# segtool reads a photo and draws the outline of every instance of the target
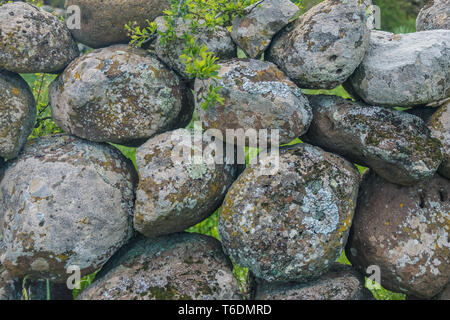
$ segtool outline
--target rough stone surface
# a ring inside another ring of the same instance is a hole
[[[156,136],[137,149],[136,156],[136,161],[139,173],[139,184],[137,189],[134,219],[134,225],[135,229],[148,237],[153,237],[183,231],[207,218],[221,205],[227,191],[237,175],[236,165],[209,163],[200,157],[183,158],[179,153],[184,151],[184,155],[197,151],[206,152],[207,144],[194,145],[194,136],[191,132],[184,129],[180,129]]]
[[[81,300],[172,300],[187,299],[191,300],[240,299],[239,290],[237,282],[233,276],[231,263],[221,249],[220,242],[211,237],[198,234],[181,233],[154,239],[140,239],[123,248],[120,252],[110,259],[97,276],[95,281],[77,298]]]
[[[289,0],[265,0],[260,3],[258,2],[250,7],[246,8],[246,14],[242,17],[236,17],[233,22],[231,37],[246,54],[249,58],[259,58],[262,54],[269,46],[273,36],[289,23],[289,20],[295,16],[300,9]]]
[[[79,5],[81,16],[81,29],[72,29],[71,31],[75,39],[80,42],[93,48],[105,47],[113,44],[126,43],[130,40],[124,25],[130,22],[136,22],[138,26],[143,27],[147,26],[146,20],[152,21],[157,17],[163,13],[163,11],[170,8],[170,1],[166,0],[66,0],[65,8],[72,5]]]
[[[195,87],[196,111],[199,120],[205,129],[217,129],[221,131],[224,140],[226,140],[226,129],[264,129],[279,129],[279,144],[285,144],[290,142],[307,130],[312,119],[312,115],[307,98],[302,94],[300,89],[284,74],[274,64],[258,60],[249,59],[243,60],[234,59],[220,63],[219,78],[218,85],[222,87],[219,91],[225,103],[209,106],[205,111],[202,107],[203,97],[206,93],[212,81],[196,80]],[[270,138],[270,130],[267,137]]]
[[[189,29],[189,22],[183,22],[181,18],[180,18],[175,27],[176,39],[167,43],[161,44],[161,36],[158,36],[155,45],[155,52],[161,60],[176,71],[182,78],[186,80],[190,79],[190,75],[185,72],[186,66],[179,57],[183,54],[186,44],[185,40],[182,38],[183,34],[187,33],[193,36],[198,46],[206,45],[213,54],[220,59],[229,59],[237,57],[237,48],[228,31],[224,28],[219,26],[213,31],[199,29],[195,34],[192,34]],[[158,31],[164,32],[167,28],[165,19],[162,17],[158,17],[155,21],[158,27]]]
[[[0,220],[3,220],[2,231],[5,248],[0,260],[16,277],[30,275],[32,279],[49,279],[58,283],[64,283],[69,276],[65,268],[74,265],[79,266],[82,275],[90,274],[100,268],[132,235],[132,216],[134,200],[134,191],[137,181],[136,172],[131,162],[112,146],[93,143],[70,136],[56,135],[30,141],[17,159],[8,164],[4,178],[0,184]]]
[[[292,282],[288,283],[269,283],[262,281],[258,284],[254,295],[254,299],[259,300],[366,300],[370,299],[371,294],[365,288],[365,281],[364,277],[349,266],[335,264],[330,271],[316,280],[305,284]]]
[[[448,179],[450,179],[450,101],[447,104],[439,108],[433,115],[428,122],[428,125],[432,133],[432,135],[440,141],[443,147],[443,160],[441,165],[439,168],[439,173]]]
[[[444,290],[438,295],[436,296],[436,300],[450,300],[450,284],[448,284]]]
[[[69,63],[79,55],[78,48],[69,31],[65,24],[55,16],[36,7],[30,4],[22,2],[18,2],[0,6],[0,68],[19,73],[51,73],[60,71],[66,67]]]
[[[448,234],[450,227],[450,181],[437,175],[422,183],[409,187],[404,187],[389,183],[369,170],[364,176],[361,186],[354,220],[346,250],[346,255],[355,267],[364,272],[369,265],[376,265],[380,267],[381,277],[381,285],[389,290],[403,293],[421,298],[431,298],[440,292],[446,286],[450,279],[450,245],[448,239]]]
[[[181,82],[176,74],[165,66],[154,56],[141,49],[130,49],[125,45],[117,45],[96,50],[83,56],[72,62],[66,70],[51,84],[49,92],[51,106],[54,121],[66,132],[92,141],[134,145],[142,143],[155,134],[179,127],[186,126],[192,116],[193,108],[193,101],[191,93]],[[180,122],[180,117],[184,113],[191,115]]]
[[[269,282],[282,281],[308,282],[326,273],[343,251],[352,221],[360,178],[359,173],[353,165],[340,157],[323,151],[319,148],[304,144],[300,144],[280,153],[279,170],[271,175],[265,175],[260,173],[275,155],[268,155],[260,160],[258,164],[247,167],[230,189],[223,204],[219,221],[219,231],[225,251],[236,264],[248,268],[257,277]]]
[[[366,5],[357,0],[351,0],[347,1],[327,0],[310,9],[292,24],[279,33],[272,41],[271,46],[267,52],[266,60],[272,61],[277,65],[301,88],[321,89],[332,89],[343,83],[351,75],[361,62],[368,46],[370,30],[367,25]]]
[[[450,30],[450,0],[430,0],[426,6],[421,9],[417,18],[416,23],[416,30],[419,31],[442,29]]]
[[[425,105],[432,102],[444,99],[450,96],[450,30],[434,30],[405,34],[394,34],[382,31],[372,31],[370,39],[370,45],[364,60],[346,84],[361,98],[368,104],[387,106],[402,106],[406,107],[418,105]]]
[[[16,157],[28,138],[34,126],[36,115],[36,109],[34,97],[28,85],[19,75],[5,71],[0,70],[0,157],[11,159]]]
[[[410,185],[434,176],[442,160],[441,143],[436,139],[431,137],[430,131],[423,120],[413,115],[393,109],[366,105],[362,103],[357,103],[334,96],[318,96],[308,96],[313,113],[313,120],[309,130],[302,140],[320,147],[328,151],[342,155],[350,161],[372,168],[381,176],[391,182],[404,185]]]

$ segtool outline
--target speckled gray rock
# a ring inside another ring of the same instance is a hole
[[[184,128],[156,136],[137,149],[136,156],[136,161],[139,173],[139,184],[137,190],[134,219],[134,226],[136,230],[148,237],[153,237],[182,231],[202,221],[212,214],[221,204],[229,187],[235,179],[237,170],[235,165],[227,164],[215,164],[199,157],[197,162],[195,156],[189,160],[178,156],[180,151],[188,153],[197,151],[206,152],[207,144],[194,145],[194,134]]]
[[[93,48],[105,47],[113,44],[126,43],[130,40],[124,25],[130,22],[136,22],[138,26],[143,27],[147,26],[146,20],[152,21],[157,17],[163,13],[163,11],[170,8],[170,0],[66,0],[65,7],[75,5],[80,8],[81,18],[81,29],[72,29],[71,31],[75,39],[80,42]]]
[[[218,25],[214,31],[199,28],[194,35],[190,30],[189,22],[183,22],[181,17],[175,27],[175,34],[177,35],[177,39],[165,43],[161,43],[161,36],[158,36],[155,43],[155,51],[159,58],[178,73],[182,78],[186,80],[190,79],[190,75],[185,72],[186,66],[180,58],[186,46],[186,41],[181,37],[186,33],[193,36],[198,46],[206,45],[213,54],[220,59],[229,59],[237,57],[237,48],[228,31],[224,28]],[[164,32],[167,28],[165,19],[161,16],[154,20],[158,27],[158,31]]]
[[[240,299],[239,290],[237,282],[232,273],[232,265],[229,259],[224,255],[219,241],[211,237],[198,234],[180,233],[153,239],[140,239],[121,249],[102,269],[94,281],[77,299],[82,300],[172,300],[187,299],[191,300]]]
[[[257,285],[254,296],[255,300],[365,300],[369,299],[371,295],[365,287],[365,281],[364,277],[349,266],[335,264],[331,270],[316,280],[305,284],[292,282],[288,283],[269,283],[262,281]]]
[[[389,183],[369,170],[364,176],[361,186],[354,220],[346,250],[346,255],[355,267],[364,273],[368,266],[375,265],[380,267],[381,277],[381,285],[387,289],[422,298],[431,298],[440,292],[446,286],[450,279],[450,244],[448,240],[448,235],[450,227],[450,200],[449,196],[450,186],[450,181],[438,175],[422,183],[409,187],[404,187]]]
[[[134,145],[142,143],[155,134],[187,125],[192,115],[193,110],[192,95],[175,73],[162,64],[154,55],[148,54],[144,49],[130,49],[125,45],[115,45],[102,49],[98,49],[83,56],[72,62],[69,66],[51,85],[49,91],[50,102],[54,121],[66,132],[92,141]],[[184,113],[191,115],[181,122],[180,117]]]
[[[264,129],[279,129],[279,144],[285,144],[290,142],[307,130],[312,119],[312,115],[307,98],[302,94],[300,89],[281,71],[273,63],[250,59],[242,60],[234,59],[219,63],[220,67],[218,85],[222,87],[218,92],[224,99],[224,103],[210,106],[206,109],[202,108],[203,98],[213,80],[196,80],[195,87],[196,113],[204,129],[217,129],[221,131],[224,140],[226,140],[226,129],[253,129],[257,130]],[[268,131],[269,139],[272,132]]]
[[[433,176],[442,162],[441,143],[436,139],[431,137],[430,131],[423,120],[413,115],[393,109],[366,105],[362,103],[357,103],[334,96],[308,96],[313,113],[313,120],[307,134],[300,139],[304,141],[318,146],[326,150],[343,156],[350,161],[372,168],[381,176],[391,182],[403,185],[410,185]]]
[[[245,15],[236,17],[233,22],[231,36],[235,42],[246,54],[249,58],[259,58],[262,54],[269,46],[273,36],[289,23],[289,20],[295,16],[300,8],[294,4],[289,0],[265,0],[245,8]]]
[[[74,265],[79,266],[82,276],[94,272],[132,236],[132,216],[134,201],[134,191],[137,181],[136,173],[132,163],[111,145],[93,143],[70,136],[56,135],[29,141],[17,159],[8,164],[4,177],[0,184],[0,209],[5,250],[1,256],[0,261],[17,277],[29,275],[34,279],[49,279],[57,283],[64,283],[70,274],[66,273],[66,267]]]
[[[0,6],[0,68],[19,73],[49,73],[61,71],[74,59],[79,55],[78,48],[69,31],[65,24],[55,16],[36,7],[30,4],[22,2],[18,2]]]
[[[445,29],[450,30],[450,0],[430,0],[426,6],[422,8],[417,18],[416,23],[416,27],[417,31],[433,30],[438,29]]]
[[[370,39],[370,46],[363,61],[350,78],[346,86],[350,86],[354,92],[368,104],[387,106],[406,106],[425,105],[432,102],[444,99],[450,96],[450,30],[434,30],[405,34],[396,34],[380,31],[372,31]]]
[[[9,271],[0,263],[0,301],[5,300],[15,300],[20,299],[20,291],[17,285],[17,279],[15,279]]]
[[[368,46],[370,30],[367,26],[366,6],[357,0],[327,0],[310,9],[293,23],[282,31],[273,39],[272,44],[267,52],[266,59],[275,63],[301,88],[324,89],[332,89],[343,83],[354,71],[361,62]]]
[[[450,101],[446,105],[442,106],[433,114],[428,122],[428,125],[431,131],[432,135],[440,141],[443,147],[443,160],[441,165],[439,168],[439,173],[448,179],[450,179]]]
[[[278,171],[272,175],[262,175],[260,170],[265,167],[274,155],[268,155],[260,159],[258,164],[247,167],[230,189],[223,204],[219,221],[219,231],[225,251],[235,263],[248,268],[257,277],[269,282],[282,281],[308,282],[326,273],[343,251],[351,224],[355,207],[360,177],[358,172],[354,166],[340,157],[323,151],[319,148],[304,144],[298,144],[280,154]]]
[[[36,109],[34,97],[28,85],[19,75],[5,71],[0,70],[0,157],[11,159],[16,157],[28,138],[33,129],[36,117]]]

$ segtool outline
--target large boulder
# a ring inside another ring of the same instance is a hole
[[[272,154],[260,158],[258,164],[247,167],[231,187],[222,206],[219,222],[219,232],[225,251],[237,265],[248,268],[257,277],[269,282],[282,281],[307,282],[319,277],[328,271],[341,254],[345,245],[353,217],[360,177],[359,173],[353,165],[337,155],[325,152],[319,148],[304,144],[299,144],[280,152],[278,170],[267,175],[264,169],[278,155]]]
[[[19,75],[6,71],[0,70],[0,157],[11,159],[16,157],[34,128],[36,116],[36,109],[35,100],[32,92],[28,85]]]
[[[433,30],[438,29],[443,29],[450,30],[450,0],[429,0],[428,4],[420,10],[419,14],[416,21],[416,27],[417,31]]]
[[[77,300],[173,300],[186,299],[193,300],[240,299],[238,284],[232,273],[232,264],[222,251],[220,242],[211,237],[198,234],[180,233],[153,239],[138,239],[123,248],[112,258],[108,262],[97,275],[95,281],[84,291],[78,296]]]
[[[17,159],[8,163],[4,178],[0,184],[0,220],[3,220],[2,231],[5,248],[0,260],[17,277],[29,276],[33,279],[49,279],[57,283],[64,283],[69,276],[66,269],[70,266],[78,266],[82,276],[92,273],[102,266],[132,235],[132,218],[134,199],[134,191],[137,181],[136,173],[132,163],[112,146],[94,143],[64,135],[55,135],[30,141]]]
[[[294,83],[272,63],[250,59],[242,60],[234,59],[220,63],[220,67],[218,85],[222,88],[218,91],[224,100],[223,104],[218,103],[205,109],[201,106],[207,91],[214,80],[196,80],[195,87],[196,112],[199,120],[205,129],[218,129],[226,141],[226,129],[242,129],[246,130],[251,129],[259,130],[264,129],[270,130],[279,129],[279,144],[285,144],[290,142],[307,130],[312,119],[312,115],[308,100]],[[268,139],[272,138],[269,130]]]
[[[205,141],[195,145],[193,132],[182,129],[156,136],[137,149],[136,156],[136,162],[139,173],[139,183],[136,194],[136,200],[134,216],[134,226],[136,230],[148,237],[153,237],[183,231],[207,218],[221,205],[228,189],[237,175],[237,170],[234,163],[226,164],[227,159],[222,159],[222,164],[214,163],[214,158],[210,163],[206,157],[207,147],[210,147],[212,152],[223,145],[219,142],[214,146],[208,145]],[[198,151],[206,156],[183,158],[187,154],[197,154]],[[186,154],[180,156],[179,151]]]
[[[18,2],[16,3],[11,3],[0,6],[0,68],[19,73],[52,73],[61,71],[74,59],[79,56],[79,50],[68,29],[64,23],[55,16],[32,5],[24,2]]]
[[[368,106],[362,103],[357,103],[334,96],[308,96],[313,113],[313,119],[309,131],[301,139],[307,142],[316,145],[330,152],[339,154],[351,161],[372,168],[381,176],[391,182],[406,185],[413,184],[431,177],[435,174],[442,160],[441,143],[436,139],[431,137],[430,131],[423,120],[413,115],[393,109],[374,106]]]
[[[431,131],[432,135],[440,141],[443,147],[443,160],[441,165],[439,168],[439,173],[448,179],[450,179],[450,101],[446,105],[442,106],[433,114],[428,122],[428,125]]]
[[[131,22],[136,22],[137,26],[144,27],[148,26],[146,20],[152,21],[157,17],[163,13],[163,11],[170,8],[170,0],[66,0],[65,4],[65,8],[74,5],[79,6],[81,15],[81,29],[70,29],[76,40],[92,48],[99,48],[108,46],[114,44],[127,43],[129,39],[125,25]]]
[[[372,31],[370,39],[370,46],[363,61],[346,84],[355,93],[367,103],[384,106],[402,106],[407,107],[426,104],[444,99],[450,96],[450,30],[434,30],[405,34],[394,34],[382,31]]]
[[[390,290],[421,298],[431,298],[444,289],[450,279],[450,244],[448,240],[448,235],[450,224],[450,203],[449,199],[450,181],[437,175],[430,179],[414,186],[406,187],[390,183],[378,176],[373,171],[369,171],[364,176],[361,186],[354,220],[346,250],[346,255],[355,267],[364,273],[369,266],[374,265],[380,267],[381,285]]]
[[[267,52],[266,60],[272,61],[277,65],[301,88],[322,89],[333,89],[348,79],[361,62],[368,47],[370,30],[367,25],[366,5],[358,0],[326,0],[309,10],[289,26],[279,33],[273,40],[270,48]]]
[[[165,66],[154,56],[141,49],[130,49],[125,45],[117,45],[95,50],[73,61],[69,66],[51,85],[49,91],[50,102],[54,121],[66,132],[92,141],[134,145],[142,143],[155,134],[175,128],[186,126],[192,116],[193,109],[192,96],[187,87],[181,82],[176,74]],[[190,116],[181,121],[179,117],[190,112]]]
[[[294,4],[289,0],[263,0],[265,1],[255,3],[245,9],[245,15],[236,17],[233,21],[231,36],[237,45],[245,52],[248,57],[256,59],[260,57],[269,46],[274,35],[287,25],[292,18],[296,15],[299,10],[298,6]]]

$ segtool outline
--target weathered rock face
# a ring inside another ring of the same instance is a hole
[[[0,209],[5,250],[1,257],[2,263],[17,277],[29,275],[33,278],[49,279],[57,283],[64,283],[69,275],[66,271],[67,266],[79,266],[82,276],[94,272],[119,248],[132,236],[132,216],[134,200],[134,191],[137,179],[135,170],[131,162],[112,146],[92,143],[71,136],[57,135],[30,141],[17,159],[10,163],[0,184]]]
[[[237,48],[228,31],[224,28],[219,26],[218,25],[214,31],[198,29],[195,34],[191,34],[189,23],[184,21],[180,18],[175,26],[174,31],[177,36],[177,39],[165,43],[161,43],[161,36],[158,36],[155,45],[155,51],[158,57],[165,63],[172,68],[185,80],[189,80],[190,76],[185,72],[186,66],[180,58],[186,46],[186,41],[182,38],[183,34],[187,33],[193,36],[197,45],[199,46],[206,45],[213,54],[220,59],[229,59],[237,57]],[[161,16],[154,20],[158,27],[158,31],[165,32],[167,28],[165,19]]]
[[[335,264],[330,271],[315,281],[305,284],[292,282],[286,283],[269,283],[262,281],[257,285],[255,293],[254,299],[259,300],[368,300],[371,295],[365,287],[365,282],[364,277],[349,266]]]
[[[27,3],[21,2],[0,5],[0,68],[19,73],[51,73],[60,71],[66,67],[69,63],[79,55],[78,48],[65,24],[55,16],[36,7]]]
[[[54,121],[66,132],[95,142],[109,142],[132,145],[142,143],[155,134],[179,127],[186,126],[191,118],[179,122],[179,118],[182,113],[188,113],[192,116],[193,108],[191,94],[187,88],[183,85],[175,73],[167,68],[154,56],[141,49],[130,50],[126,45],[116,45],[106,48],[98,49],[75,60],[51,85],[49,91],[50,101]]]
[[[450,0],[430,0],[426,6],[422,8],[417,18],[416,23],[416,27],[417,31],[433,30],[438,29],[445,29],[450,30]]]
[[[450,300],[450,284],[448,284],[444,290],[437,296],[436,295],[436,300]]]
[[[450,279],[450,245],[448,241],[448,234],[450,226],[450,203],[449,199],[450,181],[437,175],[431,179],[417,185],[409,187],[403,187],[387,182],[370,171],[364,176],[358,199],[358,203],[348,243],[346,249],[347,256],[354,266],[364,272],[369,265],[376,265],[380,267],[381,277],[381,285],[390,290],[422,298],[430,298],[436,295],[446,286]]]
[[[226,193],[236,176],[236,166],[231,164],[221,164],[207,163],[206,159],[192,157],[184,160],[179,152],[193,153],[197,150],[202,153],[206,152],[207,144],[194,145],[194,136],[191,132],[184,129],[181,129],[156,136],[137,149],[136,156],[136,161],[139,172],[139,182],[134,217],[134,228],[149,238],[182,231],[200,222],[209,216],[221,205]]]
[[[239,290],[237,282],[233,276],[231,263],[221,249],[220,242],[213,238],[198,234],[181,233],[154,239],[140,239],[123,248],[119,253],[109,260],[97,276],[95,281],[84,291],[78,296],[78,300],[167,300],[190,299],[201,300],[224,299],[240,299]]]
[[[231,35],[233,39],[246,54],[249,58],[259,58],[262,54],[269,46],[273,36],[289,23],[289,20],[295,16],[300,9],[289,0],[266,0],[262,2],[252,5],[246,9],[246,15],[242,17],[238,17],[234,19]]]
[[[253,129],[257,130],[268,129],[268,139],[272,138],[270,130],[279,129],[279,144],[285,144],[293,140],[307,130],[312,119],[312,115],[308,100],[297,86],[272,63],[249,59],[245,60],[233,59],[220,64],[219,78],[218,85],[222,87],[219,92],[224,100],[223,105],[218,103],[214,106],[209,106],[205,111],[201,106],[203,102],[203,98],[212,82],[211,80],[196,80],[195,87],[196,111],[199,120],[205,129],[217,129],[221,131],[224,140],[226,140],[226,129]]]
[[[298,18],[293,24],[286,28],[272,41],[272,45],[267,52],[266,60],[272,61],[277,65],[301,88],[324,89],[332,89],[343,83],[354,71],[361,62],[368,46],[370,31],[367,26],[366,6],[357,0],[344,1],[328,0],[317,5]]]
[[[75,39],[80,42],[93,48],[105,47],[114,44],[127,43],[129,39],[124,25],[134,21],[141,27],[147,26],[146,19],[152,21],[157,17],[163,13],[163,11],[170,8],[170,1],[166,0],[66,0],[65,9],[72,5],[76,5],[80,8],[81,18],[81,29],[72,29],[71,31]]]
[[[403,185],[410,185],[433,176],[437,170],[442,160],[441,143],[436,139],[431,137],[430,131],[423,120],[410,114],[392,109],[366,105],[362,103],[357,103],[334,96],[308,96],[313,113],[313,121],[307,134],[301,138],[307,142],[316,145],[328,151],[339,154],[351,161],[359,164],[371,167],[381,176],[391,182]]]
[[[36,109],[34,97],[28,85],[19,75],[6,71],[0,70],[0,157],[11,159],[16,157],[26,141],[33,129],[36,117]]]
[[[272,175],[262,175],[260,170],[266,166],[266,158],[270,161],[271,155],[261,159],[258,164],[246,168],[229,190],[222,207],[219,223],[219,231],[225,251],[235,263],[248,268],[257,277],[270,282],[279,281],[292,281],[305,282],[317,278],[326,272],[340,255],[346,242],[354,211],[359,182],[359,173],[353,165],[338,156],[323,151],[319,148],[304,144],[299,144],[281,153],[278,172]]]
[[[5,300],[16,300],[21,298],[19,287],[18,289],[17,285],[17,281],[12,275],[5,267],[0,264],[0,301]]]
[[[443,147],[443,160],[441,165],[439,168],[439,173],[450,180],[450,102],[440,108],[436,113],[435,112],[428,122],[428,125],[432,133],[432,135],[440,141]]]
[[[450,30],[435,30],[406,34],[396,34],[380,31],[371,31],[370,46],[363,61],[350,78],[347,84],[354,92],[368,104],[391,106],[406,106],[425,105],[432,102],[444,99],[450,96]]]

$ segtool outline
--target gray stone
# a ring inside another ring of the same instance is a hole
[[[448,240],[450,203],[449,199],[450,181],[437,175],[430,179],[414,186],[406,187],[390,183],[369,170],[364,176],[358,198],[358,203],[348,243],[346,249],[346,255],[351,262],[363,274],[368,266],[374,265],[380,267],[381,285],[386,289],[421,298],[431,298],[443,290],[450,279],[450,244]]]
[[[430,0],[426,6],[421,9],[417,18],[416,23],[416,27],[417,31],[433,30],[438,29],[443,29],[450,30],[450,0]]]
[[[443,147],[443,160],[441,165],[439,168],[439,173],[448,179],[450,179],[450,101],[446,105],[442,106],[433,114],[428,122],[428,125],[431,131],[432,135],[440,141]]]
[[[435,297],[436,300],[450,300],[450,282],[446,287],[440,294]]]
[[[0,68],[19,73],[52,73],[61,71],[74,59],[79,55],[78,48],[67,27],[59,18],[30,4],[21,2],[0,5]]]
[[[366,5],[357,0],[327,0],[310,9],[293,23],[282,31],[272,40],[272,44],[267,52],[266,59],[275,63],[301,88],[322,89],[333,89],[348,79],[361,62],[368,46],[370,30],[367,25]]]
[[[410,185],[429,178],[434,175],[442,161],[441,144],[437,139],[431,137],[431,133],[424,121],[418,117],[405,112],[398,111],[394,109],[367,105],[346,100],[339,97],[319,95],[320,96],[308,96],[313,113],[313,120],[307,134],[300,138],[304,141],[316,145],[330,152],[339,154],[352,162],[372,168],[381,176],[391,182],[403,185]]]
[[[257,277],[269,282],[286,281],[308,282],[317,278],[328,271],[341,254],[345,245],[353,217],[360,177],[359,173],[353,165],[340,157],[307,144],[298,144],[280,153],[277,171],[266,174],[265,168],[278,155],[270,154],[261,158],[257,164],[247,167],[234,183],[227,194],[221,210],[218,229],[225,251],[236,264],[248,268]]]
[[[77,300],[172,300],[187,299],[191,300],[240,299],[238,284],[232,273],[232,265],[221,249],[220,242],[211,237],[193,233],[180,233],[153,239],[138,239],[122,249],[104,266],[92,284],[78,296]]]
[[[33,129],[36,117],[36,109],[34,97],[27,83],[19,75],[5,71],[0,70],[0,157],[11,159],[16,157],[28,138]]]
[[[154,56],[141,49],[130,49],[125,45],[115,45],[110,47],[95,50],[75,60],[51,85],[49,91],[50,102],[54,121],[66,132],[95,142],[111,142],[121,144],[134,145],[142,143],[155,134],[176,128],[186,126],[192,116],[193,108],[193,98],[188,88],[181,82],[176,74],[165,66]],[[190,115],[180,122],[182,114]]]
[[[236,17],[233,22],[231,36],[235,42],[246,54],[249,58],[259,58],[262,54],[269,46],[273,36],[288,24],[290,20],[297,14],[299,8],[289,0],[264,0],[261,2],[257,2],[245,9],[245,15]]]
[[[9,161],[4,177],[0,184],[0,220],[3,220],[2,231],[5,248],[0,260],[16,278],[28,275],[33,279],[48,279],[57,283],[65,283],[68,277],[67,268],[71,266],[78,266],[82,276],[92,273],[102,266],[132,235],[132,217],[134,201],[134,191],[137,181],[136,173],[132,163],[112,146],[94,143],[64,135],[55,135],[29,141],[19,157],[13,161]]]
[[[418,105],[423,105],[449,97],[450,93],[450,30],[435,30],[406,34],[396,34],[380,31],[372,31],[370,39],[370,45],[364,60],[351,77],[346,85],[352,88],[355,93],[367,103],[384,106],[401,106],[408,107]]]

